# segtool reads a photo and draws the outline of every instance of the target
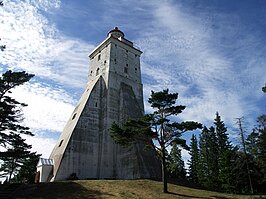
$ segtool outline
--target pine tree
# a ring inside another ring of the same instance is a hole
[[[151,106],[155,110],[152,114],[148,114],[139,119],[131,119],[125,123],[120,126],[114,122],[110,130],[111,136],[117,144],[125,145],[132,144],[134,141],[142,139],[148,144],[156,148],[160,157],[162,165],[162,171],[163,191],[164,193],[168,192],[167,183],[166,152],[166,148],[174,144],[177,144],[187,149],[186,140],[182,139],[181,137],[183,133],[189,131],[197,129],[202,127],[202,124],[192,121],[188,121],[179,123],[177,122],[171,122],[170,117],[176,115],[180,114],[187,107],[180,105],[175,105],[178,97],[178,93],[169,93],[168,89],[158,92],[151,91],[151,96],[148,100]],[[152,139],[159,144],[155,147],[152,142],[147,142],[147,138]]]
[[[216,113],[216,117],[214,120],[215,129],[218,141],[218,163],[217,170],[219,171],[218,176],[218,185],[219,189],[221,189],[225,191],[229,191],[233,189],[233,183],[232,174],[233,164],[232,164],[234,160],[232,160],[233,155],[234,151],[230,141],[227,133],[227,129],[218,112]]]
[[[17,173],[23,164],[25,160],[29,158],[32,154],[32,152],[30,152],[31,146],[25,143],[25,139],[21,138],[21,136],[17,134],[11,134],[9,140],[10,144],[8,147],[7,151],[1,153],[3,154],[2,158],[3,164],[1,164],[1,166],[0,171],[2,176],[8,176],[9,181],[9,183],[13,175],[17,174]]]
[[[190,150],[189,153],[191,157],[188,164],[189,166],[189,180],[195,183],[198,183],[198,172],[199,156],[199,152],[197,140],[197,138],[193,133],[191,140],[190,146]]]
[[[23,164],[19,170],[17,174],[14,178],[15,181],[21,183],[34,183],[35,179],[36,166],[39,160],[40,157],[41,156],[35,153],[30,153],[28,157],[25,160],[24,158]]]
[[[207,127],[205,125],[199,137],[199,153],[198,170],[198,180],[200,184],[204,186],[208,186],[208,179],[210,174],[208,165],[209,159],[209,151],[207,147],[208,138],[208,134],[209,132]]]
[[[209,131],[209,135],[207,141],[207,146],[209,153],[208,168],[209,166],[209,186],[212,188],[217,189],[219,188],[218,183],[218,176],[219,172],[218,165],[218,147],[217,138],[214,127],[210,127]]]
[[[223,121],[222,121],[220,116],[218,112],[216,112],[216,118],[214,120],[215,129],[218,140],[218,145],[219,153],[222,153],[231,147],[231,144],[229,140],[227,132],[227,128],[225,126]]]
[[[169,177],[174,178],[181,179],[185,179],[186,177],[186,172],[184,162],[182,158],[181,151],[181,149],[179,149],[177,144],[174,144],[171,149],[169,157],[170,157],[168,169]]]
[[[218,164],[218,151],[217,136],[216,136],[214,127],[210,127],[210,130],[206,127],[204,127],[200,136],[199,147],[199,160],[198,173],[199,183],[209,188],[214,189],[218,189],[218,171],[219,173]]]
[[[252,149],[253,150],[251,154],[254,155],[257,165],[260,167],[262,175],[259,183],[261,186],[265,186],[266,184],[266,115],[262,115],[258,117],[257,121],[257,125],[254,129],[254,134],[252,134],[247,138],[250,138],[250,136],[257,136],[255,139]],[[249,148],[249,144],[247,144],[247,152]]]
[[[0,79],[0,144],[4,147],[11,143],[9,142],[10,135],[19,133],[20,134],[24,134],[33,135],[29,130],[29,128],[24,126],[20,125],[23,120],[22,108],[28,105],[19,102],[10,96],[12,89],[29,81],[34,75],[24,72],[13,72],[10,70],[4,73]]]
[[[33,135],[29,130],[29,128],[20,124],[23,120],[22,108],[28,105],[19,102],[11,97],[12,89],[29,81],[34,75],[24,72],[13,72],[10,70],[4,73],[0,78],[0,146],[4,147],[5,150],[0,152],[0,159],[3,163],[1,166],[2,175],[8,175],[9,182],[11,177],[15,174],[22,165],[24,160],[26,160],[31,153],[30,150],[31,146],[25,143],[25,139],[21,138],[21,134]]]

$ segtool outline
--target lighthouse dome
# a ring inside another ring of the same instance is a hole
[[[124,33],[120,30],[119,31],[118,27],[115,27],[115,28],[110,31],[109,30],[108,36],[111,36],[117,38],[124,37]]]

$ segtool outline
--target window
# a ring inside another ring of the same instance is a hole
[[[104,64],[106,64],[106,60],[105,59]]]
[[[125,51],[128,53],[128,50]]]
[[[98,61],[101,60],[101,54],[99,54],[98,57]]]
[[[126,67],[124,67],[124,73],[128,74],[126,73],[128,73],[128,68]]]
[[[75,113],[72,118],[73,121],[75,118],[77,113]]]
[[[97,107],[97,101],[95,104],[95,107]]]
[[[99,70],[101,69],[97,68],[96,72],[96,76],[99,75]]]
[[[116,65],[117,60],[115,58],[114,61]]]
[[[61,140],[59,146],[57,147],[60,147],[62,145],[63,141],[64,140]]]

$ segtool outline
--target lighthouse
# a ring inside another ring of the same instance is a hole
[[[64,128],[62,133],[51,154],[49,160],[53,165],[46,181],[56,181],[69,179],[74,176],[79,179],[152,179],[157,178],[161,175],[160,168],[155,149],[145,147],[144,143],[138,141],[127,147],[118,146],[111,137],[109,130],[113,122],[121,124],[131,118],[136,118],[144,115],[143,94],[143,87],[141,79],[140,57],[142,53],[138,48],[134,47],[133,43],[125,38],[124,33],[116,27],[107,33],[107,38],[94,49],[89,55],[90,61],[88,76],[88,81],[84,92]]]

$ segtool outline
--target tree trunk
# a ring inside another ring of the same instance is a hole
[[[166,161],[165,150],[163,147],[162,154],[162,175],[163,187],[163,191],[164,193],[168,193],[167,180],[167,176]]]

